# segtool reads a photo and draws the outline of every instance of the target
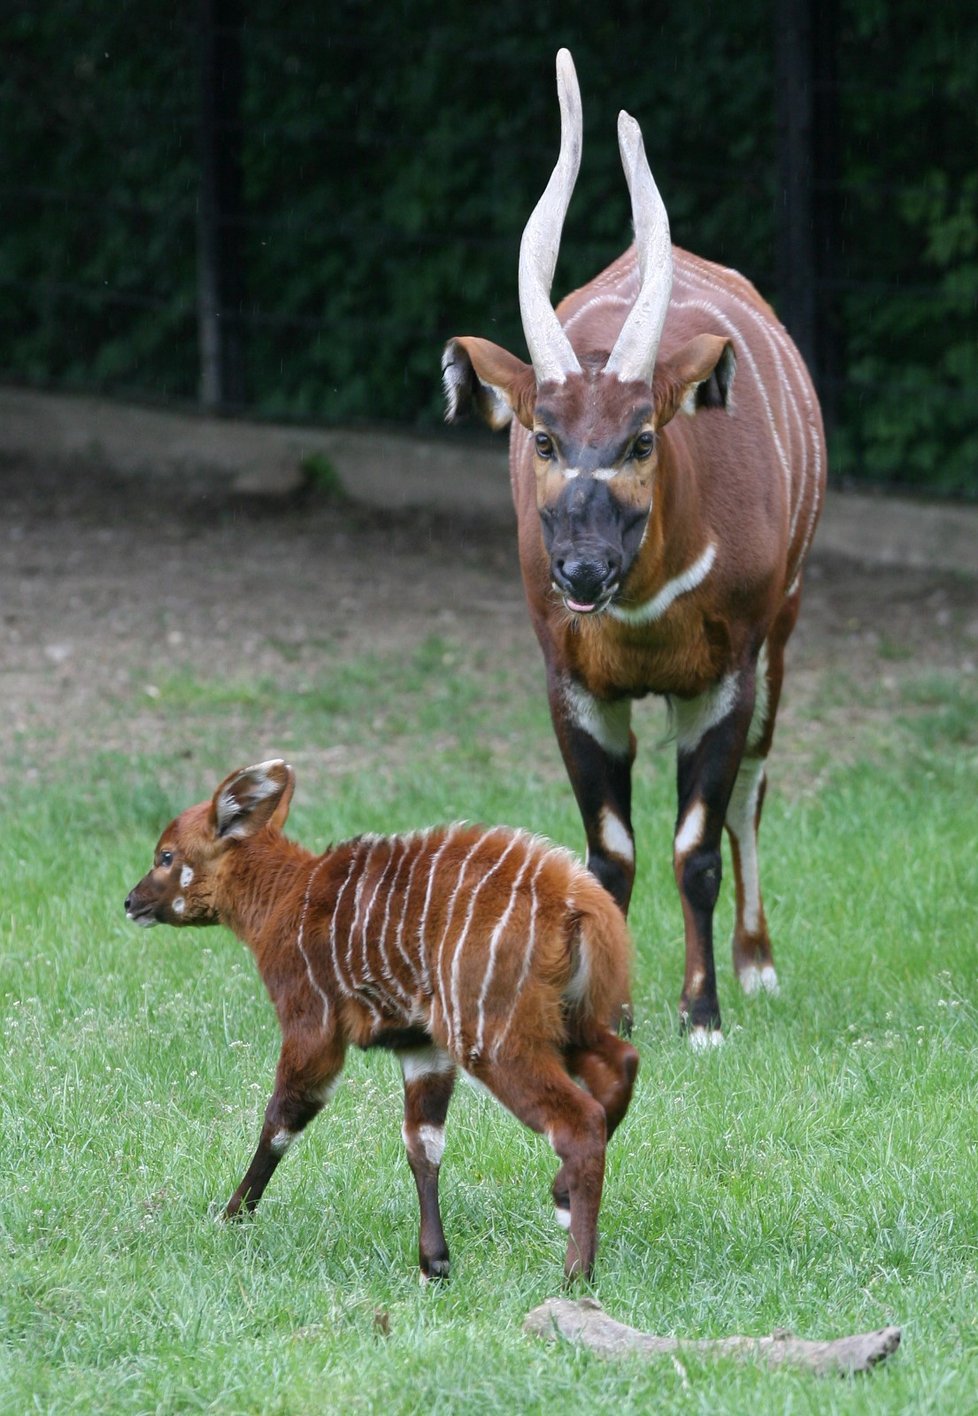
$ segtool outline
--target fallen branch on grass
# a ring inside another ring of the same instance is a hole
[[[729,1356],[745,1360],[757,1360],[772,1367],[788,1366],[805,1369],[820,1375],[863,1373],[895,1351],[901,1341],[901,1328],[888,1327],[875,1332],[818,1342],[801,1339],[781,1329],[761,1338],[741,1336],[695,1340],[658,1336],[639,1331],[610,1318],[595,1300],[552,1298],[530,1312],[524,1322],[524,1332],[553,1342],[559,1337],[584,1346],[604,1357],[678,1355]]]

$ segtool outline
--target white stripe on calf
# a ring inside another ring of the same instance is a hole
[[[530,884],[531,904],[527,943],[519,979],[513,994],[512,1007],[504,1027],[494,1043],[492,1050],[493,1061],[497,1059],[509,1033],[518,1001],[530,971],[536,943],[536,923],[538,910],[537,881],[546,860],[546,852],[542,852]]]
[[[484,1043],[485,1017],[485,1003],[494,973],[499,945],[504,931],[511,917],[519,891],[532,858],[530,843],[525,837],[519,836],[525,851],[523,862],[514,880],[508,902],[493,931],[490,940],[488,960],[478,1001],[478,1022],[475,1042],[470,1052],[470,1056],[474,1061],[481,1054]]]
[[[455,1046],[460,1048],[462,1040],[462,1026],[460,984],[460,968],[462,951],[467,938],[474,914],[478,896],[485,885],[498,871],[519,840],[519,836],[514,834],[501,854],[492,866],[479,880],[471,891],[465,920],[459,935],[453,957],[450,976],[451,984],[452,1021],[448,1036],[451,1043],[453,1033]]]
[[[323,1004],[322,1025],[325,1031],[329,1023],[330,1003],[329,997],[314,977],[310,961],[304,947],[304,933],[310,901],[312,885],[317,873],[325,862],[325,856],[312,868],[306,887],[296,942],[297,949],[303,959],[307,977],[311,986]]]

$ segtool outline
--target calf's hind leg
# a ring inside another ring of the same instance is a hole
[[[524,1051],[497,1057],[489,1067],[478,1070],[478,1078],[509,1111],[536,1133],[545,1134],[560,1160],[568,1197],[569,1231],[564,1269],[567,1278],[591,1275],[597,1246],[597,1221],[603,1184],[607,1127],[603,1107],[572,1081],[556,1051],[528,1053]]]
[[[599,1102],[605,1111],[607,1140],[609,1141],[628,1109],[639,1064],[637,1049],[607,1029],[598,1034],[585,1045],[575,1045],[567,1049],[566,1057],[568,1073],[581,1080],[593,1098]],[[559,1223],[566,1229],[570,1224],[570,1209],[569,1192],[565,1171],[562,1165],[554,1181],[552,1193]]]

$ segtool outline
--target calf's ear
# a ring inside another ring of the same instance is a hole
[[[532,428],[537,383],[532,367],[492,342],[477,337],[463,336],[449,340],[443,353],[442,370],[446,404],[446,421],[452,422],[473,407],[493,429],[501,429],[509,425],[514,415],[526,428]]]
[[[211,812],[213,826],[217,837],[242,840],[252,836],[267,826],[280,829],[286,820],[295,782],[294,769],[281,759],[275,759],[232,772],[220,785],[213,796]]]

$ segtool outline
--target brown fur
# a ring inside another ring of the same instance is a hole
[[[555,311],[572,351],[561,380],[550,374],[537,386],[533,367],[477,337],[449,341],[443,364],[450,419],[472,402],[485,413],[485,384],[492,383],[493,427],[511,419],[510,466],[522,574],[530,615],[546,661],[551,717],[583,818],[590,867],[627,911],[634,881],[630,770],[635,738],[603,741],[600,721],[625,701],[656,693],[668,699],[676,715],[702,713],[704,734],[679,746],[677,829],[703,806],[703,830],[676,866],[685,923],[686,965],[679,1013],[698,1033],[721,1028],[713,961],[712,914],[720,877],[720,842],[725,823],[735,848],[737,915],[733,945],[734,963],[745,989],[777,986],[762,904],[744,887],[743,854],[755,855],[759,809],[751,823],[726,819],[741,769],[743,786],[764,770],[780,695],[785,645],[797,616],[802,572],[825,490],[826,458],[818,401],[804,364],[773,312],[744,277],[674,247],[671,296],[650,381],[623,382],[605,368],[641,284],[633,247],[587,285],[569,295]],[[661,612],[631,623],[663,593],[672,597]],[[655,435],[651,455],[637,456],[639,434]],[[681,581],[708,556],[703,575],[687,588]],[[610,846],[602,825],[610,812],[617,824]],[[563,572],[576,558],[578,580]],[[710,704],[726,706],[714,720]]]
[[[286,1145],[318,1111],[341,1071],[346,1046],[387,1046],[401,1055],[405,1071],[405,1135],[422,1209],[420,1260],[426,1276],[447,1274],[448,1258],[437,1205],[437,1162],[432,1162],[432,1128],[440,1133],[456,1066],[468,1071],[529,1126],[548,1135],[562,1161],[556,1202],[571,1214],[567,1274],[591,1270],[606,1140],[627,1110],[638,1057],[613,1031],[629,1000],[630,943],[623,917],[611,898],[569,853],[525,833],[463,824],[395,837],[360,836],[315,856],[281,835],[294,782],[291,768],[277,760],[230,774],[209,802],[187,809],[160,836],[153,867],[126,900],[127,914],[139,923],[226,924],[250,946],[284,1034],[276,1084],[256,1154],[226,1213],[255,1207]],[[571,1072],[589,1079],[590,1096],[571,1080]]]

